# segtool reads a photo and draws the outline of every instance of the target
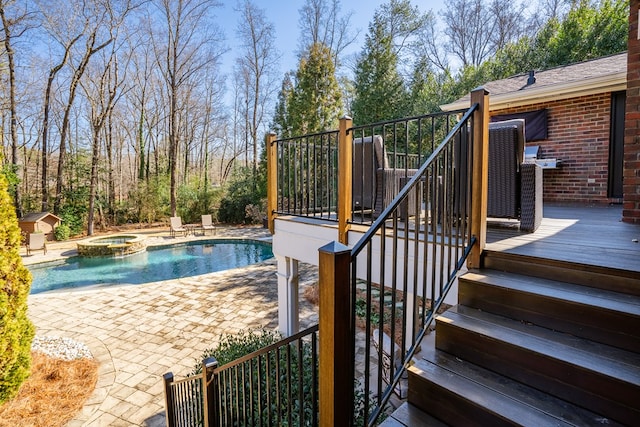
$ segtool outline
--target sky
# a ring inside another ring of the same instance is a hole
[[[253,0],[255,5],[264,10],[269,21],[274,24],[276,31],[277,46],[282,56],[281,63],[281,73],[297,69],[297,59],[296,54],[299,36],[299,11],[304,4],[306,0]],[[341,16],[353,10],[351,21],[354,27],[360,31],[358,39],[347,53],[359,52],[362,48],[369,23],[372,19],[375,11],[379,6],[387,2],[387,0],[341,0]],[[222,8],[216,11],[221,26],[226,35],[228,45],[231,49],[235,40],[235,30],[238,24],[238,14],[233,10],[238,0],[220,0],[223,4]],[[412,0],[412,4],[417,6],[423,12],[430,10],[437,12],[443,8],[444,0]],[[223,64],[225,71],[230,70],[233,63],[233,49],[225,55]]]

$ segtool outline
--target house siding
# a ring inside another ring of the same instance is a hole
[[[492,111],[491,115],[497,115],[523,112],[546,108],[548,112],[548,139],[531,142],[527,145],[540,145],[539,158],[555,158],[562,161],[558,168],[544,170],[544,187],[543,196],[545,201],[592,203],[607,203],[613,201],[607,197],[608,167],[610,132],[611,93],[599,94]]]
[[[627,75],[627,89],[624,146],[624,165],[623,188],[624,197],[623,206],[623,221],[640,224],[640,42],[638,32],[638,11],[640,7],[640,0],[631,0],[630,5]]]

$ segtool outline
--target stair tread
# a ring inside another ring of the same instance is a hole
[[[609,256],[605,257],[608,260],[619,260],[613,265],[607,265],[597,262],[591,253],[584,254],[582,261],[575,261],[576,251],[571,253],[571,259],[565,259],[561,256],[549,257],[548,253],[532,254],[529,247],[527,251],[521,252],[514,250],[507,252],[503,250],[495,250],[489,249],[485,250],[483,254],[485,258],[491,257],[509,260],[525,260],[530,263],[536,263],[558,267],[579,270],[586,270],[591,272],[630,278],[636,278],[640,279],[640,272],[635,268],[629,268],[629,266],[637,266],[637,255],[626,250],[609,249],[602,251]]]
[[[549,297],[571,301],[578,303],[587,304],[640,316],[640,297],[591,287],[553,280],[522,275],[494,270],[483,270],[483,273],[469,272],[462,276],[461,279],[496,285],[505,288],[535,293]]]
[[[626,257],[619,267],[598,265],[594,265],[593,253],[584,254],[585,262],[578,262],[566,260],[561,260],[561,256],[550,257],[546,254],[521,254],[510,252],[491,250],[485,250],[483,254],[482,262],[485,269],[500,271],[506,271],[530,277],[542,277],[554,280],[561,280],[586,286],[620,292],[631,295],[640,296],[640,271],[637,267],[637,259],[631,259],[629,253],[622,254]],[[619,259],[621,254],[612,254],[607,259]]]
[[[465,361],[428,345],[426,350],[422,352],[421,357],[410,369],[411,375],[419,375],[432,382],[437,382],[440,387],[445,387],[454,393],[462,396],[476,405],[481,405],[502,416],[519,420],[527,420],[527,425],[566,425],[595,426],[605,424],[613,426],[620,425],[615,422],[565,401],[542,392],[481,367]]]
[[[405,426],[410,427],[447,427],[447,425],[411,404],[405,402],[378,426],[383,427],[401,427]]]
[[[613,347],[555,331],[462,306],[455,306],[437,318],[438,322],[446,322],[501,341],[507,342],[556,359],[614,378],[622,379],[640,388],[640,355]]]

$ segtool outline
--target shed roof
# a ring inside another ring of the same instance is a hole
[[[504,79],[488,82],[483,87],[490,93],[490,110],[494,110],[556,100],[566,99],[575,97],[600,93],[617,91],[626,89],[627,70],[627,52],[591,60],[534,72],[535,82],[531,84],[527,84],[529,73],[520,74]],[[443,110],[448,111],[467,108],[470,102],[470,94],[451,103],[440,106]]]
[[[20,220],[20,222],[37,222],[43,219],[48,216],[50,216],[54,218],[59,221],[62,219],[53,214],[48,212],[32,212],[34,213],[29,213],[23,216]]]

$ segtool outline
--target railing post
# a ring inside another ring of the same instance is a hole
[[[265,148],[267,151],[267,213],[268,227],[271,234],[274,234],[274,220],[276,215],[275,213],[277,206],[277,198],[278,194],[277,187],[277,146],[273,143],[276,139],[276,133],[271,132],[266,135]]]
[[[345,116],[340,119],[339,124],[338,159],[338,204],[337,208],[338,220],[338,239],[340,243],[347,244],[347,235],[350,222],[352,218],[352,191],[353,187],[352,182],[352,152],[353,150],[352,133],[347,131],[352,127],[352,118]]]
[[[219,366],[217,361],[214,357],[210,357],[203,360],[202,365],[202,381],[203,403],[204,427],[217,427],[220,425],[219,420],[219,412],[217,409],[217,395],[216,391],[217,385],[217,380],[214,376],[214,370]],[[210,377],[212,381],[208,381]]]
[[[471,233],[476,239],[476,243],[472,248],[466,264],[468,268],[481,268],[481,256],[486,244],[487,202],[488,175],[487,171],[488,159],[488,134],[489,112],[489,92],[481,87],[471,91],[471,106],[477,103],[479,107],[473,114],[473,150],[472,201],[471,207],[472,215]]]
[[[351,254],[349,248],[337,242],[333,242],[319,248],[319,404],[320,426],[349,426],[353,413],[354,380],[353,331],[349,290]]]
[[[174,378],[172,372],[168,372],[163,375],[164,388],[165,392],[165,403],[166,413],[165,418],[167,427],[175,427],[175,408],[173,395],[171,386],[173,382]]]

